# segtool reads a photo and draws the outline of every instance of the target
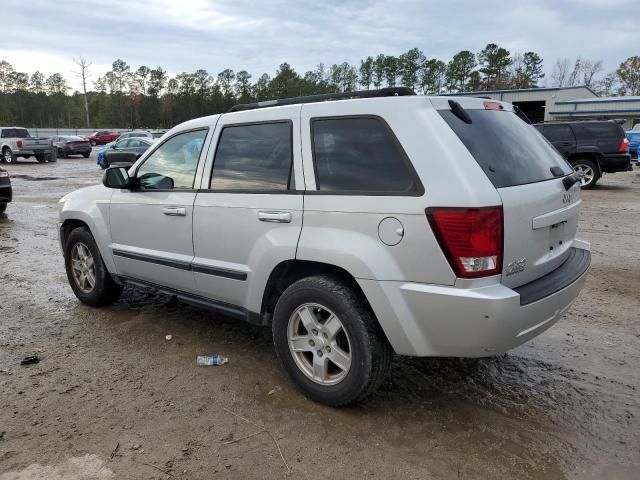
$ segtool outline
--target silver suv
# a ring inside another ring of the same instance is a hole
[[[103,306],[117,300],[125,283],[150,287],[241,320],[272,327],[275,352],[295,384],[310,398],[334,407],[358,401],[381,385],[389,369],[392,355],[484,357],[507,351],[529,340],[553,325],[578,295],[590,263],[589,245],[575,238],[580,197],[580,179],[558,152],[531,126],[519,118],[510,104],[471,98],[413,96],[405,88],[373,91],[272,101],[235,107],[228,113],[191,120],[172,129],[130,168],[112,167],[105,172],[103,184],[75,191],[60,200],[60,234],[68,279],[77,297],[88,305]]]

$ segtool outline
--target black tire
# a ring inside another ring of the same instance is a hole
[[[57,152],[53,152],[51,153],[45,157],[48,162],[49,163],[53,163],[57,162]]]
[[[340,279],[328,276],[315,276],[302,279],[289,286],[278,300],[274,314],[272,327],[275,350],[281,363],[297,387],[312,400],[334,407],[342,406],[360,401],[377,389],[383,382],[390,368],[392,354],[392,350],[365,300]],[[289,322],[296,310],[307,303],[318,304],[327,308],[339,318],[343,328],[348,336],[351,361],[347,375],[337,383],[332,385],[322,385],[309,378],[297,364],[289,347],[288,334]]]
[[[0,214],[2,214],[6,211],[7,207],[7,203],[1,203],[0,206]]]
[[[91,153],[84,153],[82,154],[84,158],[89,158],[90,154]]]
[[[58,149],[57,152],[57,157],[62,158],[67,158],[67,156],[62,149]]]
[[[65,266],[69,283],[77,298],[83,303],[87,305],[97,307],[109,305],[117,300],[120,296],[124,287],[116,283],[107,270],[105,266],[96,243],[90,232],[85,228],[76,228],[69,235],[66,241],[64,249]],[[95,283],[90,291],[83,291],[76,281],[72,271],[72,264],[71,260],[73,247],[79,243],[84,244],[88,249],[94,261],[95,271]]]
[[[46,160],[45,156],[39,154],[35,156],[35,157],[38,163],[44,163]]]
[[[16,156],[9,148],[6,148],[2,150],[2,162],[7,163],[17,163],[18,159]]]
[[[572,162],[572,167],[577,171],[585,173],[585,171],[590,172],[589,181],[583,182],[581,185],[582,189],[589,189],[593,188],[601,177],[599,166],[593,160],[580,158]]]

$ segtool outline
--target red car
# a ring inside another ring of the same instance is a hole
[[[91,145],[103,145],[114,141],[119,138],[120,134],[119,132],[103,131],[98,131],[85,138],[91,142]]]

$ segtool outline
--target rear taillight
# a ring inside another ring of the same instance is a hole
[[[619,153],[627,153],[629,150],[629,140],[625,137],[624,137],[621,142],[621,143],[619,147]]]
[[[16,142],[17,148],[22,148],[23,144],[24,143],[20,140],[17,140]]]
[[[465,278],[472,278],[500,274],[502,267],[503,233],[503,212],[501,206],[476,208],[430,208],[426,209],[427,218],[442,249],[457,276]]]

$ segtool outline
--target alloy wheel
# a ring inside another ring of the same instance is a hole
[[[352,360],[352,350],[349,337],[340,319],[325,306],[314,303],[307,303],[297,308],[290,317],[287,330],[287,338],[290,351],[297,366],[310,380],[325,386],[334,385],[342,381],[349,372]]]
[[[71,258],[71,267],[74,280],[78,288],[84,293],[91,293],[95,287],[96,279],[95,261],[88,247],[83,242],[78,242],[72,247]]]
[[[593,170],[589,165],[582,164],[578,164],[574,166],[574,171],[581,173],[581,179],[580,177],[581,185],[584,186],[590,184],[593,180],[595,176],[595,172]]]

